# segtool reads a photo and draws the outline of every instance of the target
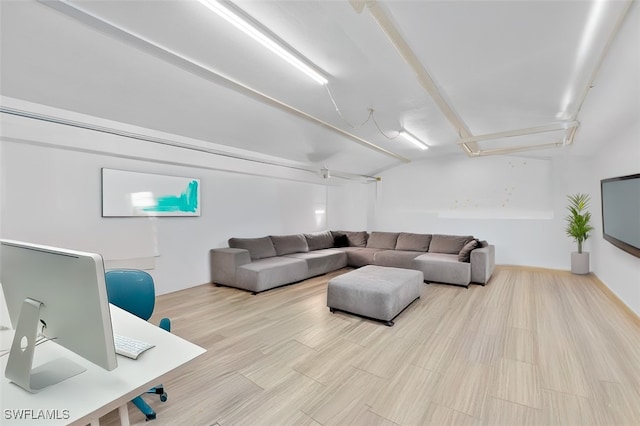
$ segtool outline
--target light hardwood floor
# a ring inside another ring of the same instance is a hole
[[[640,325],[603,293],[595,278],[562,272],[513,267],[498,267],[486,287],[472,285],[469,289],[446,285],[423,285],[422,296],[400,315],[392,327],[340,313],[331,314],[326,306],[326,282],[347,269],[254,296],[240,290],[204,285],[159,297],[154,317],[171,316],[174,333],[208,349],[207,353],[164,381],[170,399],[165,403],[148,397],[159,416],[154,425],[478,425],[640,425]],[[144,424],[144,417],[129,404],[132,424]],[[113,412],[101,419],[101,424],[117,424],[117,416]]]

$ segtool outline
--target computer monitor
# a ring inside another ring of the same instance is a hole
[[[85,371],[83,367],[66,358],[53,361],[32,369],[36,337],[39,332],[87,360],[109,371],[115,369],[117,365],[102,256],[96,254],[9,240],[0,240],[0,280],[12,325],[16,331],[5,372],[6,377],[29,392],[35,392]]]

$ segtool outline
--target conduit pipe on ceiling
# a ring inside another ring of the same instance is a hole
[[[465,143],[499,139],[542,133],[547,132],[563,130],[567,130],[575,128],[580,125],[578,121],[573,121],[569,122],[557,123],[540,126],[514,130],[481,135],[462,138],[458,142],[458,144],[465,144]]]
[[[369,11],[387,37],[404,60],[415,73],[421,86],[426,90],[441,111],[456,130],[458,137],[465,138],[473,136],[467,125],[447,100],[444,94],[408,44],[404,39],[390,18],[376,0],[363,0],[360,2],[356,1],[352,1],[352,5],[357,12],[361,11],[362,7],[360,3],[363,1]],[[463,146],[467,152],[471,152],[475,144],[471,144],[470,148],[465,142]]]
[[[207,148],[167,139],[127,131],[110,127],[101,126],[33,112],[4,106],[0,106],[0,113],[67,126],[133,139],[141,141],[199,152],[256,163],[302,171],[309,172],[313,174],[319,174],[321,170],[314,166],[301,164],[299,165],[283,162],[269,161],[255,157],[228,152],[211,148]],[[332,171],[332,176],[344,179],[356,181],[373,182],[380,181],[379,177],[375,176],[361,175],[337,171]],[[166,161],[165,164],[183,165],[185,164],[173,161]],[[123,158],[132,158],[139,159],[141,158],[123,155],[117,155]],[[99,153],[92,150],[88,150],[84,152]],[[213,170],[218,170],[215,168],[209,168]]]
[[[553,148],[558,148],[564,146],[564,141],[566,138],[553,142],[547,143],[543,143],[532,145],[518,147],[502,148],[496,148],[492,149],[480,150],[475,152],[470,156],[477,157],[495,155],[500,155],[537,150]]]
[[[143,51],[205,79],[257,100],[325,128],[360,144],[365,147],[408,164],[411,160],[394,152],[387,150],[316,117],[221,74],[196,61],[133,33],[86,10],[77,5],[69,3],[65,0],[37,0],[41,3],[80,21],[94,29],[101,31]]]
[[[611,32],[586,85],[581,93],[577,103],[578,107],[572,117],[574,121],[563,123],[567,126],[565,136],[561,141],[516,147],[480,150],[476,141],[490,139],[488,136],[494,136],[500,133],[474,137],[462,119],[447,101],[444,94],[411,49],[389,17],[380,6],[376,0],[349,0],[356,13],[361,13],[365,5],[398,52],[417,75],[420,84],[424,87],[445,116],[458,132],[459,139],[458,143],[469,156],[477,156],[501,154],[553,147],[560,147],[572,144],[579,124],[575,119],[580,111],[588,93],[607,54],[627,15],[633,0],[626,0],[626,5]],[[529,131],[537,128],[526,128],[518,131],[504,132],[502,137],[516,136],[508,133],[518,132],[520,136],[538,133],[538,131]]]

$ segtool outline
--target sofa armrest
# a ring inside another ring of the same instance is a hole
[[[246,264],[251,263],[251,258],[248,250],[243,249],[225,248],[210,249],[211,282],[216,284],[231,285],[235,285],[236,270],[238,267]]]
[[[473,250],[470,255],[471,271],[471,281],[475,283],[486,284],[489,280],[495,268],[495,245],[487,245],[483,247]]]

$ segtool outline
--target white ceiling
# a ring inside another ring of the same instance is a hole
[[[244,149],[309,165],[358,174],[373,174],[405,162],[451,154],[466,155],[457,142],[461,136],[437,106],[366,7],[359,14],[349,1],[237,1],[237,5],[323,70],[329,81],[328,86],[348,124],[337,114],[327,90],[271,54],[195,0],[135,1],[69,1],[72,9],[59,2],[13,1],[1,0],[1,94],[7,96],[227,146]],[[566,148],[532,151],[534,155],[551,155],[571,149],[572,154],[592,155],[615,130],[637,122],[640,111],[640,14],[634,1],[609,49],[605,47],[629,1],[610,1],[587,56],[580,57],[583,35],[593,3],[586,1],[397,1],[378,2],[417,58],[474,136],[546,125],[574,115],[581,124],[573,145]],[[562,137],[563,131],[483,144],[487,149],[509,147],[515,143],[540,144]],[[432,146],[423,152],[400,137],[390,140],[404,127]],[[587,94],[582,111],[580,100],[596,69],[595,87]],[[368,116],[373,108],[373,119],[355,130]],[[597,68],[603,51],[607,52],[601,67]],[[278,106],[264,96],[282,103]]]

